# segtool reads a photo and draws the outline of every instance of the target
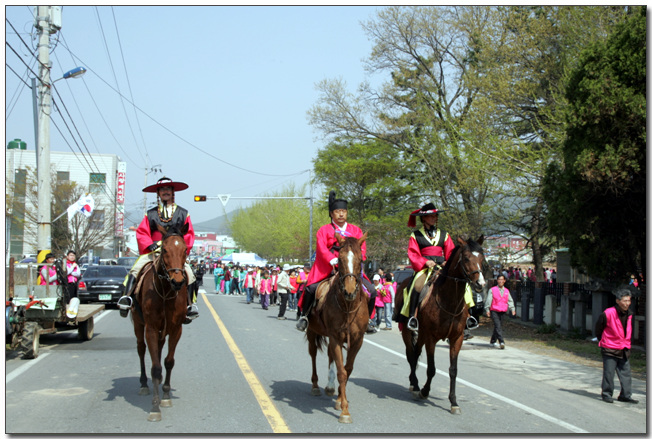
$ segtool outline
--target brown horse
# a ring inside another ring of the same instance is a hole
[[[330,396],[334,395],[334,375],[333,362],[336,369],[339,386],[335,409],[342,411],[338,422],[351,423],[352,419],[348,409],[349,405],[346,395],[346,385],[351,374],[356,356],[362,345],[369,318],[366,293],[362,290],[362,257],[361,246],[367,237],[366,232],[362,238],[342,237],[336,234],[340,247],[338,261],[338,270],[334,277],[321,281],[316,294],[316,304],[313,308],[306,333],[309,346],[309,352],[312,358],[312,395],[320,395],[316,365],[317,350],[323,350],[324,345],[328,345],[329,373],[329,382],[325,390],[326,395]],[[343,348],[348,351],[345,365],[343,357]]]
[[[449,369],[450,382],[449,399],[451,406],[451,413],[458,414],[462,412],[457,404],[455,391],[458,355],[463,342],[463,335],[468,315],[468,309],[464,296],[467,283],[471,284],[472,289],[479,290],[485,282],[482,272],[484,257],[481,245],[485,237],[481,236],[477,241],[458,239],[458,244],[452,252],[442,272],[430,288],[428,293],[417,310],[416,315],[419,325],[418,335],[415,341],[413,332],[405,326],[402,331],[402,336],[406,349],[406,357],[411,369],[409,377],[410,390],[415,398],[424,400],[428,397],[432,380],[436,372],[434,355],[436,343],[441,340],[449,339],[450,364]],[[424,344],[426,348],[427,360],[427,381],[420,391],[415,371]],[[398,289],[396,297],[396,306],[400,310],[403,305],[403,297],[402,290],[409,285],[409,278]],[[419,294],[416,290],[411,294]]]
[[[138,281],[138,291],[135,296],[134,307],[136,311],[132,313],[141,370],[140,380],[141,386],[139,394],[144,395],[149,393],[145,368],[145,351],[149,350],[152,366],[151,371],[153,390],[152,408],[148,417],[148,421],[161,421],[160,407],[171,407],[170,384],[171,372],[175,363],[174,356],[177,344],[182,334],[182,325],[186,318],[187,299],[187,280],[184,266],[186,259],[187,248],[184,237],[188,229],[188,223],[179,230],[175,228],[165,229],[159,225],[158,229],[163,235],[160,255],[143,269]],[[169,338],[168,353],[165,359],[166,377],[162,387],[163,397],[159,398],[159,389],[162,379],[162,371],[161,358],[166,336]]]

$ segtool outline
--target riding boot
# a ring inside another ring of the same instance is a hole
[[[126,286],[125,285],[124,295],[118,300],[117,304],[120,310],[120,317],[127,318],[129,310],[132,306],[133,300],[132,302],[131,294],[136,278],[132,274],[128,274]]]
[[[407,324],[407,328],[413,331],[418,331],[418,320],[414,317],[418,303],[419,297],[419,293],[414,289],[411,293],[409,298],[410,302],[409,312],[409,316]]]
[[[303,301],[301,309],[301,316],[299,320],[296,325],[297,329],[303,332],[305,332],[308,326],[308,316],[311,310],[314,300],[314,293],[306,289],[303,294],[304,294]]]
[[[193,296],[194,292],[199,289],[194,281],[193,283],[189,285],[187,289],[188,293],[188,302],[186,318],[183,324],[189,324],[193,320],[198,317],[198,310],[197,306],[193,301]]]

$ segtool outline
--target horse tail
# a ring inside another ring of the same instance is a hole
[[[315,345],[319,351],[324,351],[324,347],[328,346],[327,345],[327,338],[321,335],[315,335]]]

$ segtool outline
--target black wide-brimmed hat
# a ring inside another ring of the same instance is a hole
[[[170,179],[171,178],[163,177],[157,181],[157,183],[146,187],[141,191],[151,193],[156,193],[160,187],[171,187],[175,191],[182,191],[190,187],[186,183],[180,182],[175,182]]]
[[[439,210],[435,207],[433,203],[426,203],[423,207],[412,212],[409,217],[408,223],[408,227],[415,228],[416,226],[416,216],[424,216],[441,213],[445,211]]]
[[[347,209],[347,201],[343,199],[336,199],[336,195],[334,191],[330,191],[328,205],[329,203],[329,212],[331,212],[338,209]]]

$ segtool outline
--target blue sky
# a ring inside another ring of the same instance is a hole
[[[54,48],[51,52],[52,80],[62,77],[63,73],[81,64],[90,70],[82,78],[56,82],[57,90],[91,153],[115,153],[127,162],[126,210],[136,223],[141,219],[146,168],[161,164],[162,173],[148,173],[148,185],[164,175],[188,183],[191,189],[177,193],[177,203],[189,209],[194,223],[205,221],[225,213],[218,199],[199,204],[192,201],[193,194],[229,194],[233,197],[260,196],[293,183],[298,186],[308,181],[307,171],[323,142],[307,121],[307,112],[318,100],[315,84],[324,79],[344,78],[352,92],[364,79],[383,80],[367,76],[362,64],[372,47],[359,22],[372,19],[378,7],[294,6],[137,6],[63,6],[61,32],[53,35]],[[22,138],[34,150],[31,90],[6,66],[6,141]],[[32,7],[6,6],[6,17],[29,46],[35,47]],[[51,129],[51,150],[79,152],[70,134],[63,139],[52,124]],[[5,40],[32,66],[34,59],[7,23]],[[6,63],[29,84],[31,74],[11,50],[6,47]],[[253,201],[232,199],[226,206],[227,212],[249,204]],[[142,110],[137,112],[111,88],[119,90]],[[148,204],[155,199],[149,194]]]

